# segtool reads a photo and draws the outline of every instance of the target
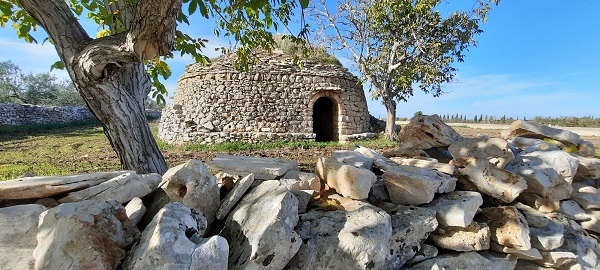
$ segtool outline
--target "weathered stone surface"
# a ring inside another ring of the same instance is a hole
[[[600,159],[596,158],[588,158],[579,156],[575,156],[579,162],[576,173],[575,178],[577,180],[600,179]]]
[[[431,202],[433,200],[435,193],[444,193],[454,190],[456,183],[456,179],[445,174],[432,170],[409,166],[401,165],[387,167],[386,171],[382,176],[385,182],[391,201],[396,204],[407,205],[417,205]],[[381,164],[377,160],[374,164]]]
[[[126,214],[133,224],[135,224],[139,223],[146,212],[146,208],[143,203],[141,199],[138,197],[136,197],[126,204],[125,208]]]
[[[572,200],[565,200],[560,202],[560,208],[558,211],[563,214],[568,218],[576,221],[589,220],[591,217],[587,214],[583,210],[578,203]]]
[[[288,189],[276,181],[266,181],[249,191],[227,217],[224,229],[219,233],[230,243],[228,269],[282,269],[298,251],[302,242],[294,228],[298,222],[298,200],[292,195]]]
[[[33,253],[36,269],[115,269],[125,255],[126,249],[139,238],[139,231],[127,217],[125,210],[117,201],[112,200],[104,202],[88,200],[80,202],[62,204],[41,214],[37,236],[38,244]]]
[[[424,115],[413,117],[407,125],[403,126],[399,134],[398,143],[399,141],[399,147],[398,151],[410,156],[411,155],[418,155],[419,151],[441,146],[447,146],[464,138],[449,126],[444,123],[438,115],[432,115],[430,116]]]
[[[250,174],[236,182],[233,188],[225,197],[221,202],[219,207],[216,213],[216,218],[220,220],[224,219],[237,202],[238,202],[254,182],[254,174]]]
[[[590,158],[596,156],[596,150],[594,145],[592,142],[584,140],[582,140],[577,144],[578,154],[581,156]]]
[[[281,177],[281,183],[291,190],[311,190],[320,191],[321,187],[321,183],[319,178],[313,173],[303,172],[296,170],[291,170]]]
[[[546,198],[534,193],[526,192],[522,192],[517,199],[518,201],[523,203],[526,205],[545,213],[553,212],[558,210],[560,206],[560,202],[556,200]]]
[[[472,138],[460,140],[455,142],[451,145],[448,148],[454,158],[471,158],[484,159],[489,161],[497,167],[501,169],[514,159],[514,154],[510,149],[506,140],[499,138],[493,138],[484,137],[480,138]]]
[[[583,228],[589,231],[597,233],[600,233],[600,210],[586,210],[586,214],[591,218],[589,220],[581,221],[580,223]]]
[[[200,160],[190,160],[185,163],[174,167],[168,170],[163,176],[163,181],[160,186],[165,192],[171,202],[181,202],[186,206],[195,209],[200,210],[206,218],[209,224],[215,219],[216,213],[219,208],[220,191],[216,181],[216,178]]]
[[[514,137],[523,137],[530,138],[543,139],[547,138],[559,141],[564,144],[569,145],[576,145],[580,140],[580,136],[572,132],[565,130],[535,124],[527,121],[517,120],[511,124],[510,128],[502,133],[503,137],[507,139]]]
[[[36,236],[38,228],[38,221],[39,214],[47,210],[45,206],[34,204],[20,205],[10,207],[0,208],[0,266],[14,269],[34,269],[34,265],[35,261],[32,255],[33,250],[37,245],[37,241]]]
[[[549,149],[555,149],[555,150],[559,149],[556,145],[546,142],[540,139],[531,138],[519,137],[515,137],[511,139],[510,138],[510,142],[516,147],[522,150],[524,150],[531,147],[543,145],[545,145],[540,147],[542,148]]]
[[[491,242],[490,248],[491,250],[507,254],[509,254],[519,259],[524,260],[538,260],[542,259],[542,255],[541,255],[539,250],[535,248],[532,248],[528,250],[520,250],[500,245],[494,242]]]
[[[357,201],[350,205],[345,205],[346,211],[310,211],[301,215],[298,223],[297,230],[301,238],[297,241],[303,243],[298,252],[290,262],[285,269],[384,269],[387,254],[389,254],[389,240],[392,235],[390,216],[382,210],[366,203]]]
[[[388,210],[391,217],[392,231],[392,235],[389,241],[389,252],[386,258],[386,263],[384,269],[398,269],[404,265],[407,261],[414,257],[421,247],[423,243],[428,237],[437,227],[438,223],[435,217],[435,212],[426,208],[410,206],[397,206]]]
[[[226,240],[218,235],[206,239],[200,238],[207,228],[207,221],[201,213],[187,207],[178,201],[166,205],[160,210],[143,232],[140,241],[132,248],[128,257],[123,264],[123,269],[199,269],[211,269],[218,270],[227,268],[228,244]]]
[[[447,253],[411,266],[411,267],[404,269],[411,270],[430,270],[434,269],[455,270],[473,269],[508,270],[514,269],[517,260],[509,260],[494,256],[489,256],[485,257],[476,252],[465,252],[461,253]]]
[[[569,220],[563,216],[558,214],[549,214],[550,218],[562,224],[565,230],[564,237],[564,245],[560,248],[563,250],[567,250],[573,253],[577,256],[577,262],[569,269],[600,269],[600,246],[597,241],[593,238],[578,224],[574,221]]]
[[[486,223],[490,228],[492,241],[493,241],[503,246],[510,247],[521,250],[528,250],[531,248],[528,223],[523,215],[514,206],[497,206],[499,207],[482,208],[481,220],[479,221]]]
[[[453,176],[455,170],[455,166],[451,164],[436,162],[438,161],[433,161],[421,159],[407,158],[390,158],[395,162],[401,165],[411,166],[429,169],[433,169]]]
[[[347,197],[360,200],[368,198],[369,192],[377,177],[372,171],[367,170],[344,164],[333,159],[320,158],[317,162],[316,169],[317,176],[326,182],[330,187],[334,188],[337,192],[345,197]]]
[[[211,169],[223,171],[230,174],[239,175],[248,175],[250,172],[254,174],[255,179],[264,180],[273,180],[283,175],[290,170],[298,170],[298,162],[294,161],[270,158],[264,158],[244,156],[240,156],[217,154],[215,158],[208,162],[208,165]]]
[[[25,177],[12,180],[0,181],[0,199],[20,199],[43,198],[65,193],[71,191],[86,188],[97,185],[103,182],[123,174],[133,172],[131,171],[116,171],[112,172],[104,172],[88,174],[84,174],[61,176],[53,176]]]
[[[573,183],[573,188],[572,199],[574,200],[585,209],[600,209],[600,190],[582,183]]]
[[[515,205],[517,208],[524,216],[528,224],[530,232],[530,240],[532,247],[533,247],[542,251],[549,251],[554,250],[563,245],[564,229],[561,224],[546,217],[542,212],[528,206],[519,203]]]
[[[515,270],[553,270],[556,268],[550,268],[541,266],[535,262],[534,261],[522,260],[517,260],[517,263],[514,269]]]
[[[354,151],[360,152],[363,156],[374,159],[373,160],[373,165],[383,170],[389,166],[395,166],[398,164],[397,163],[386,157],[369,148],[359,146],[354,149]],[[379,161],[379,165],[376,164],[377,161]]]
[[[430,259],[435,257],[438,256],[438,249],[434,246],[426,244],[422,244],[421,249],[417,252],[413,258],[405,264],[410,265],[418,263],[422,261]]]
[[[298,200],[298,213],[300,214],[305,213],[307,208],[310,201],[314,199],[314,197],[318,194],[316,191],[312,190],[291,190],[291,192]]]
[[[373,158],[367,157],[356,151],[346,150],[336,150],[331,153],[331,157],[339,162],[360,168],[368,170],[372,170],[373,164]]]
[[[487,160],[471,158],[460,158],[456,160],[456,165],[460,167],[459,172],[467,177],[464,180],[481,192],[485,194],[498,199],[506,203],[514,201],[527,187],[526,181],[520,176],[503,169],[498,168]]]
[[[571,252],[561,251],[542,251],[541,254],[543,258],[536,262],[541,265],[546,267],[559,268],[563,266],[563,265],[567,265],[576,261],[577,260],[577,256]]]
[[[555,150],[553,151],[534,151],[532,152],[524,151],[518,154],[513,162],[505,167],[507,170],[520,175],[527,181],[527,191],[531,193],[535,193],[545,198],[556,201],[568,199],[572,190],[570,183],[571,183],[575,175],[579,161],[575,158],[562,150]]]
[[[158,186],[162,179],[159,174],[153,174],[139,175],[133,171],[113,178],[94,186],[82,190],[71,192],[66,196],[58,200],[61,203],[76,202],[86,200],[92,200],[105,201],[110,199],[114,199],[120,203],[124,203],[129,201],[136,197],[142,197],[154,191]]]
[[[439,223],[444,226],[449,226],[466,227],[471,223],[480,206],[483,204],[483,200],[481,196],[478,192],[470,191],[453,191],[446,194],[443,194],[428,204],[423,206],[436,211],[436,216]]]
[[[431,234],[430,239],[437,247],[457,251],[473,251],[486,250],[490,248],[490,243],[491,235],[489,227],[484,223],[474,222],[465,227],[450,227],[440,226]]]
[[[387,191],[385,182],[382,178],[378,177],[376,181],[373,185],[370,192],[370,199],[374,199],[374,201],[378,201],[376,200],[382,201],[384,200],[389,201],[390,199],[389,195]]]

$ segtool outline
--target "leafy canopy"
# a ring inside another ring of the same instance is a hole
[[[206,19],[214,19],[216,24],[214,31],[216,37],[224,36],[234,39],[238,61],[235,66],[245,70],[254,59],[251,50],[260,47],[270,50],[276,46],[271,30],[277,31],[287,27],[294,14],[294,10],[307,8],[308,0],[254,0],[236,1],[214,0],[182,0],[185,6],[177,17],[177,23],[190,25],[190,16],[199,16]],[[95,38],[101,38],[131,30],[129,23],[133,11],[138,0],[65,0],[69,5],[73,13],[83,20],[91,21],[99,27]],[[168,55],[156,58],[145,62],[150,79],[155,90],[151,96],[161,103],[165,102],[164,96],[167,92],[160,80],[170,78],[171,72],[166,60],[174,57],[174,52],[183,55],[189,55],[197,62],[205,63],[209,61],[203,51],[208,40],[197,38],[178,30],[175,35],[173,51]],[[31,33],[38,30],[37,23],[26,11],[21,8],[16,0],[0,0],[0,26],[5,27],[10,23],[19,37],[27,42],[39,42]],[[307,34],[307,25],[303,25],[298,37]],[[293,36],[286,36],[294,42],[301,43],[303,39]],[[64,64],[58,60],[51,68],[64,68]],[[224,47],[219,49],[225,54],[233,49]],[[49,39],[45,37],[44,42]]]

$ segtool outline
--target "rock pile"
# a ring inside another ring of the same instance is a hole
[[[193,160],[171,169],[164,175],[141,175],[128,171],[57,177],[29,177],[0,182],[0,230],[0,263],[12,269],[391,269],[600,269],[600,246],[597,240],[600,228],[600,160],[580,153],[594,145],[570,139],[578,137],[563,131],[515,123],[505,138],[464,139],[434,117],[403,126],[405,134],[395,157],[389,158],[363,147],[340,151],[319,159],[314,173],[299,171],[295,161],[221,155],[204,165],[201,161]],[[439,162],[444,158],[451,158],[449,163]],[[409,154],[399,155],[409,147]]]

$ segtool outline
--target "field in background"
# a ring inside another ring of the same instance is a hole
[[[120,169],[119,161],[98,124],[93,122],[64,125],[5,127],[0,127],[0,180],[13,179],[25,174],[46,175],[61,175],[102,171],[116,170]],[[289,159],[298,161],[302,170],[313,171],[318,158],[330,156],[332,151],[349,148],[356,144],[371,148],[378,151],[386,151],[395,149],[395,143],[379,138],[378,139],[351,144],[304,142],[243,143],[239,142],[218,144],[211,146],[195,144],[180,146],[167,145],[159,141],[159,146],[170,168],[191,159],[210,160],[218,153]],[[452,127],[465,137],[479,137],[485,135],[493,137],[500,137],[501,129],[487,129],[469,128],[465,124]],[[582,136],[583,139],[590,141],[600,149],[600,136]],[[155,134],[155,123],[150,123]]]

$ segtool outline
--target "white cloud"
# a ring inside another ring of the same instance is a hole
[[[0,38],[0,46],[3,50],[0,50],[0,60],[5,61],[10,60],[17,65],[26,73],[32,72],[33,73],[49,72],[52,64],[59,60],[59,58],[53,45],[47,42],[44,44],[34,44],[19,40],[15,37],[14,39],[10,38]],[[67,71],[55,70],[51,72],[58,77],[63,78],[68,78]]]

